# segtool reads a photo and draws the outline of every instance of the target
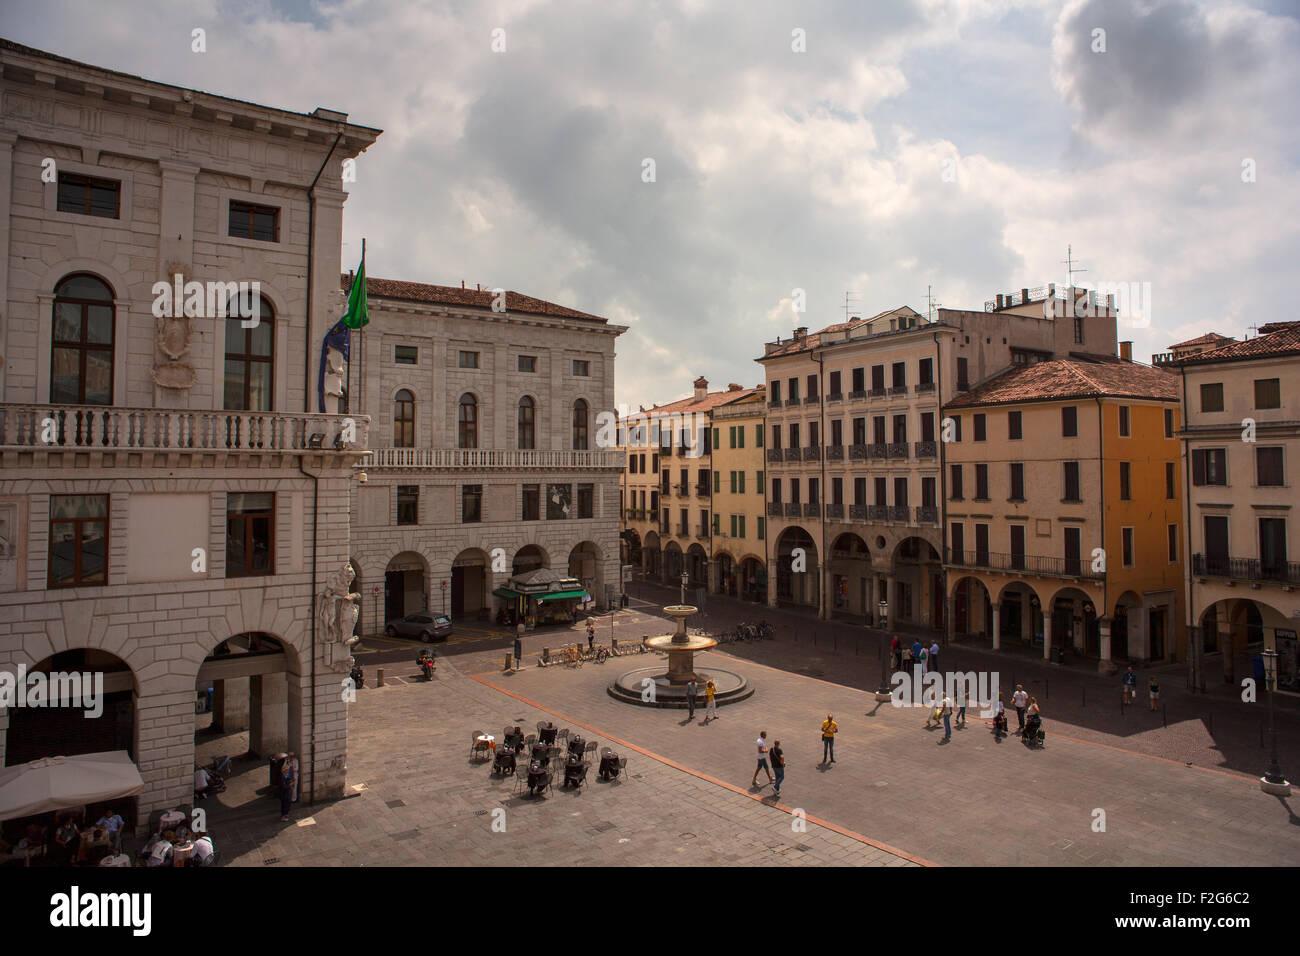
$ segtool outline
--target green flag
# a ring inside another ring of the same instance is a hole
[[[357,273],[350,289],[347,310],[341,320],[349,329],[361,329],[369,323],[366,288],[365,259],[363,250],[363,256]]]

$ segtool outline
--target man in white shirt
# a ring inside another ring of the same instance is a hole
[[[953,711],[953,702],[945,693],[940,706],[940,710],[945,730],[944,740],[947,741],[951,739],[951,718]]]
[[[1018,732],[1023,732],[1025,721],[1025,712],[1028,704],[1029,696],[1024,690],[1022,684],[1017,684],[1016,690],[1013,696],[1013,704],[1016,710],[1018,717]]]
[[[928,662],[928,670],[931,672],[937,672],[939,649],[938,641],[934,641],[929,649]]]
[[[206,770],[200,767],[196,769],[194,776],[194,789],[196,796],[201,797],[206,796],[206,792],[210,784],[210,779]]]
[[[210,836],[205,833],[195,837],[192,857],[200,866],[207,865],[208,860],[214,855],[215,850]]]
[[[761,731],[759,737],[756,742],[757,752],[757,764],[751,785],[753,787],[757,787],[757,774],[760,769],[766,773],[769,779],[770,784],[774,779],[769,768],[767,759],[768,749],[765,731]]]
[[[150,852],[148,865],[151,867],[166,866],[171,865],[171,860],[173,853],[173,845],[169,840],[163,839],[159,839],[153,846]]]

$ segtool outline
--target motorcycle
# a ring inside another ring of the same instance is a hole
[[[421,670],[426,681],[432,681],[436,666],[434,658],[425,651],[416,661]]]
[[[351,670],[350,677],[353,682],[354,688],[358,689],[364,687],[364,672],[362,666],[357,662]]]

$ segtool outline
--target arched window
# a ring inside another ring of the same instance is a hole
[[[64,278],[55,289],[50,388],[50,402],[62,404],[109,405],[112,401],[114,352],[114,307],[112,290],[101,280],[88,274],[76,274]]]
[[[524,396],[519,400],[517,425],[518,435],[517,448],[525,450],[535,449],[535,402],[530,396]]]
[[[465,393],[460,398],[459,403],[458,426],[458,448],[471,449],[478,447],[477,410],[477,401],[471,393]]]
[[[573,433],[572,446],[575,450],[588,450],[588,405],[584,399],[578,399],[573,405],[573,420],[572,429]]]
[[[394,401],[394,424],[393,443],[395,447],[414,447],[415,401],[411,391],[403,389],[397,392]]]
[[[267,299],[259,296],[255,302],[250,294],[231,300],[227,307],[224,374],[224,409],[229,410],[266,411],[272,408],[274,348],[274,311]]]

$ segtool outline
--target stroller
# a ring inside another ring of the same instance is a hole
[[[1043,744],[1045,740],[1045,734],[1042,729],[1042,722],[1041,717],[1037,714],[1030,714],[1026,719],[1026,724],[1022,736],[1022,740],[1032,748]]]
[[[993,720],[993,732],[996,737],[1003,737],[1008,735],[1008,720],[1005,710],[1000,709],[995,714]]]

